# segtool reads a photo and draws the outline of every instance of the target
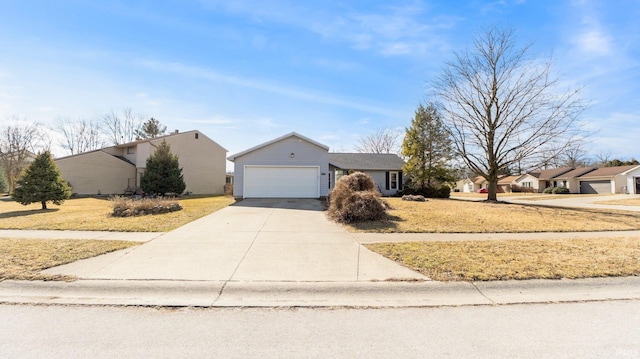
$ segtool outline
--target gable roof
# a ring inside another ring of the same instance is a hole
[[[232,162],[238,157],[242,156],[246,154],[257,150],[272,144],[283,140],[292,137],[296,137],[319,147],[328,151],[329,147],[325,145],[315,141],[309,138],[299,134],[295,132],[292,132],[277,138],[258,145],[250,148],[246,150],[227,157],[228,160]]]
[[[622,174],[628,171],[632,170],[636,168],[640,168],[640,166],[636,165],[631,165],[629,166],[605,167],[597,169],[584,175],[580,176],[581,178],[592,177],[611,177]]]
[[[226,149],[200,131],[196,130],[191,130],[183,132],[179,132],[177,130],[168,134],[151,138],[142,139],[131,142],[116,145],[105,147],[106,148],[124,148],[128,147],[135,146],[142,143],[160,140],[175,136],[180,136],[193,133],[197,133],[201,136],[203,136],[207,139],[221,147],[226,153]]]
[[[503,177],[498,180],[498,184],[503,185],[507,184],[511,184],[517,179],[521,176],[517,175],[510,175],[512,176],[507,176]]]
[[[548,180],[573,170],[573,168],[571,167],[560,167],[562,168],[548,169],[530,172],[529,174],[539,179],[540,180]]]
[[[580,167],[575,169],[555,177],[553,178],[555,179],[566,180],[584,175],[597,169],[596,167]]]
[[[401,171],[404,165],[404,161],[400,157],[395,154],[356,153],[329,153],[329,164],[341,169],[366,170],[396,170]]]

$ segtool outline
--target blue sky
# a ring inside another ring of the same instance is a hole
[[[15,115],[47,125],[59,117],[99,119],[103,113],[128,107],[147,117],[154,117],[173,130],[198,129],[229,150],[229,155],[295,130],[331,147],[331,151],[353,151],[359,136],[384,128],[402,129],[408,125],[418,104],[427,99],[429,83],[455,51],[462,51],[484,26],[513,26],[520,42],[534,42],[533,50],[541,56],[554,55],[555,68],[567,86],[583,86],[582,96],[592,104],[582,117],[583,124],[595,133],[587,147],[591,154],[607,151],[620,158],[640,157],[640,0],[600,1],[514,1],[245,1],[241,0],[163,1],[4,1],[0,0],[0,122]]]

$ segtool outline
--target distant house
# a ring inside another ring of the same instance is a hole
[[[462,181],[462,192],[473,193],[477,192],[479,189],[483,188],[487,188],[488,184],[488,183],[485,178],[481,176],[471,178],[467,178]]]
[[[330,188],[334,187],[336,182],[341,176],[349,174],[350,171],[359,171],[369,174],[375,182],[377,188],[382,195],[391,196],[398,194],[403,188],[403,171],[404,161],[398,156],[394,154],[352,153],[329,153],[329,170],[332,175],[330,181]]]
[[[640,194],[640,166],[636,165],[629,166],[607,167],[596,169],[576,178],[579,188],[573,193],[586,193],[590,194],[613,193],[619,193]]]
[[[120,194],[137,189],[140,184],[140,176],[145,171],[147,158],[151,155],[162,141],[166,141],[171,147],[171,152],[179,157],[180,166],[183,170],[183,174],[186,185],[186,192],[197,194],[223,194],[226,174],[226,149],[200,132],[195,130],[181,133],[177,132],[151,139],[146,139],[55,159],[57,165],[61,171],[63,178],[68,181],[72,188],[73,193],[86,195],[107,194]]]
[[[545,188],[554,187],[558,187],[558,182],[553,179],[574,169],[570,167],[561,167],[563,168],[548,169],[535,171],[519,176],[514,182],[515,186],[526,191],[529,189],[534,192],[543,192]]]
[[[598,168],[592,167],[580,167],[560,175],[553,178],[554,187],[564,187],[569,189],[571,193],[580,193],[580,184],[579,178],[584,175],[597,169]]]
[[[510,193],[513,191],[513,187],[516,179],[521,176],[512,175],[510,176],[505,176],[499,179],[498,183],[497,184],[497,192],[500,193]]]

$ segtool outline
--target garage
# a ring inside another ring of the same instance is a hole
[[[611,180],[593,180],[591,181],[580,181],[580,193],[585,194],[608,194],[612,193],[611,186]]]
[[[245,166],[244,171],[244,198],[316,198],[320,197],[319,192],[320,188],[319,184],[320,178],[319,166]]]

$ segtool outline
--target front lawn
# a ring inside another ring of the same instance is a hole
[[[501,240],[446,242],[416,242],[367,244],[367,248],[435,280],[444,281],[472,281],[541,279],[580,278],[618,276],[640,276],[640,237],[620,238],[575,239],[567,240]]]
[[[69,280],[74,278],[65,276],[41,274],[39,272],[48,268],[64,264],[141,244],[140,242],[95,240],[23,239],[0,238],[0,277],[0,281],[9,279],[18,280]]]
[[[40,210],[40,204],[36,203],[26,206],[7,199],[3,199],[0,208],[0,229],[72,230],[120,231],[141,232],[162,232],[171,230],[232,204],[235,200],[231,197],[219,196],[215,197],[187,197],[179,200],[183,210],[164,214],[129,217],[111,217],[112,202],[105,198],[76,198],[67,200],[60,206],[50,205],[48,210]]]
[[[430,199],[426,202],[418,202],[402,201],[399,197],[386,199],[394,209],[388,211],[391,219],[386,221],[368,222],[352,224],[347,227],[353,231],[391,233],[395,232],[420,233],[488,233],[545,232],[602,231],[625,230],[640,230],[640,212],[612,211],[585,209],[572,209],[513,204],[477,202],[446,199]]]

